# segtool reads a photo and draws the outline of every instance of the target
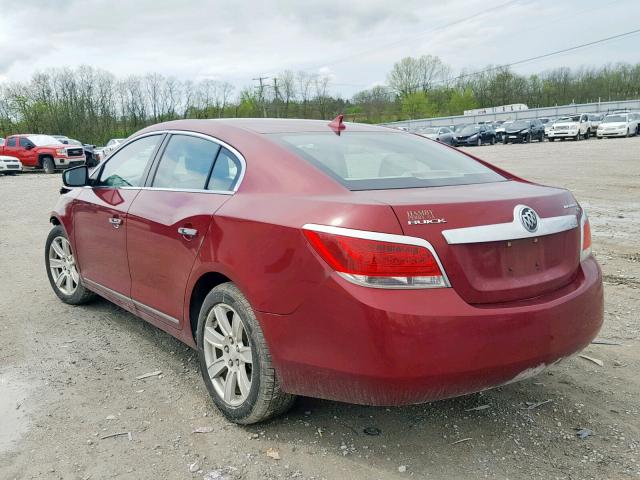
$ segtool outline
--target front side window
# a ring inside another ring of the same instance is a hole
[[[94,186],[106,186],[115,188],[124,187],[138,187],[143,185],[144,181],[144,175],[147,165],[152,157],[163,135],[151,135],[134,141],[123,148],[110,157],[104,166],[98,180]]]
[[[308,161],[351,190],[362,190],[427,187],[505,181],[504,177],[487,167],[462,153],[427,140],[421,137],[390,132],[364,132],[344,133],[339,136],[329,131],[328,133],[290,133],[269,135],[276,141]]]
[[[26,148],[27,147],[31,144],[30,143],[28,139],[24,137],[20,137],[19,139],[19,143],[20,147]]]
[[[158,188],[194,189],[201,190],[205,188],[212,167],[220,148],[218,144],[198,137],[183,135],[173,135],[170,140],[163,154],[156,172],[152,186]]]
[[[208,190],[223,191],[231,191],[237,183],[241,172],[241,164],[238,158],[226,148],[222,148],[217,158],[209,181],[207,187]]]

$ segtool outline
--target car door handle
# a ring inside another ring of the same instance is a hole
[[[110,217],[108,220],[111,225],[115,228],[119,228],[122,223],[122,219],[118,217]]]
[[[185,237],[192,238],[196,236],[198,232],[197,229],[185,227],[179,227],[178,229],[178,233],[183,236]]]

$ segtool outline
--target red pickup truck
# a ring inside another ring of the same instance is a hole
[[[21,161],[24,167],[39,168],[43,169],[47,173],[53,173],[57,169],[63,169],[84,164],[86,160],[84,150],[81,146],[66,145],[49,135],[35,134],[21,134],[8,136],[5,140],[4,146],[0,147],[0,155],[6,155],[16,157]]]

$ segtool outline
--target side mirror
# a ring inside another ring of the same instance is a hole
[[[70,168],[64,171],[62,175],[63,184],[67,187],[79,187],[86,186],[90,184],[89,179],[89,175],[88,168],[85,164],[77,167]]]
[[[26,144],[24,148],[27,150],[30,150],[34,148],[35,146],[35,145],[31,143],[27,143],[29,144]]]

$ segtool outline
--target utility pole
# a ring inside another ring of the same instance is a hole
[[[257,81],[259,82],[259,86],[257,86],[258,90],[258,94],[259,102],[262,108],[263,112],[263,117],[266,117],[266,108],[264,100],[264,87],[265,89],[264,81],[270,78],[268,77],[264,77],[260,76],[256,78],[253,78],[253,81]]]
[[[274,101],[276,110],[275,112],[275,116],[279,118],[278,110],[279,94],[277,81],[279,80],[275,77],[273,79],[274,86],[273,84],[274,92]]]

